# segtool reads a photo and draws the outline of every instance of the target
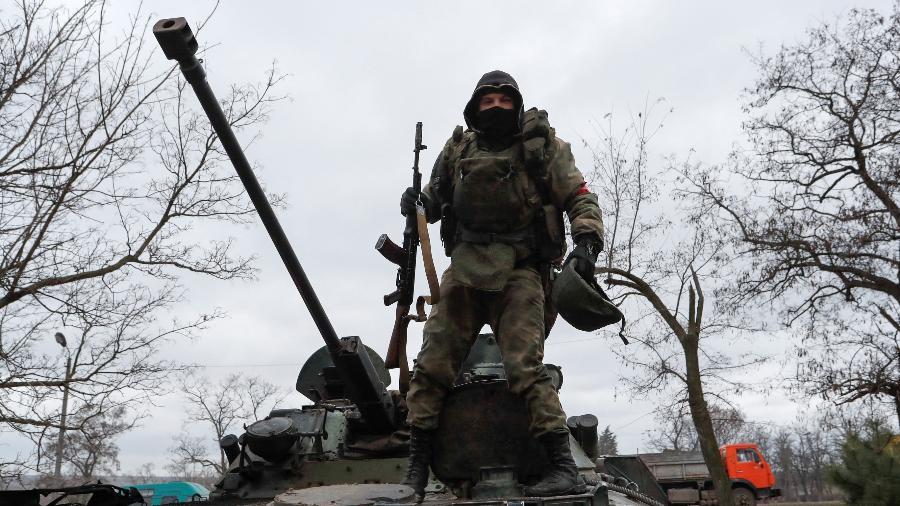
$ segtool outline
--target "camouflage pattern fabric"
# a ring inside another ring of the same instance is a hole
[[[599,238],[603,238],[603,222],[596,195],[587,191],[584,186],[584,178],[580,170],[576,167],[570,144],[554,134],[555,149],[548,150],[553,154],[547,163],[545,184],[549,190],[550,203],[567,213],[571,227],[571,233],[574,238],[584,234],[594,234]],[[425,210],[430,224],[439,220],[444,191],[438,190],[438,186],[453,186],[458,176],[457,167],[463,159],[509,157],[513,165],[525,176],[526,170],[519,165],[525,162],[518,159],[520,155],[521,143],[500,152],[479,148],[476,133],[470,130],[462,134],[458,140],[451,137],[436,160],[429,182],[422,190],[430,206]],[[526,200],[532,206],[538,207],[542,204],[534,181],[529,176],[521,181]],[[446,174],[447,181],[439,181],[441,174]]]
[[[552,204],[566,212],[571,226],[571,237],[593,234],[599,238],[603,238],[603,222],[596,195],[587,191],[582,173],[577,169],[572,151],[569,143],[556,137],[557,147],[554,155],[547,166],[548,182]]]
[[[535,436],[566,430],[565,416],[550,377],[543,363],[544,329],[544,293],[539,274],[533,268],[518,268],[511,271],[502,291],[492,292],[474,289],[455,281],[452,264],[443,275],[441,287],[441,302],[433,308],[424,328],[423,346],[417,358],[410,387],[406,400],[409,411],[407,421],[410,425],[426,430],[436,429],[445,397],[454,383],[463,362],[483,325],[488,323],[495,334],[500,348],[510,390],[525,399],[530,412],[530,428]]]
[[[450,139],[437,159],[428,185],[422,188],[430,207],[425,211],[430,223],[439,220],[443,196],[454,198],[452,203],[461,225],[477,232],[511,233],[532,227],[536,210],[543,204],[536,183],[527,173],[521,162],[521,142],[501,151],[492,151],[478,147],[475,133],[469,130],[459,139]],[[556,146],[547,167],[546,187],[549,191],[550,203],[568,214],[573,236],[592,234],[603,238],[603,223],[596,196],[585,189],[583,176],[575,165],[570,144],[554,136]],[[451,255],[452,263],[457,266],[455,280],[474,288],[495,291],[502,289],[510,270],[516,265],[521,265],[535,254],[534,245],[515,244],[515,263],[509,263],[509,246],[494,243],[457,245]],[[435,186],[449,184],[453,192],[438,191]],[[505,204],[509,209],[497,211],[498,203]],[[446,181],[437,183],[442,173]],[[463,202],[474,198],[480,202]]]
[[[462,242],[455,247],[451,259],[451,264],[456,266],[453,272],[454,281],[464,286],[487,291],[497,292],[503,290],[516,264],[516,246],[500,243],[476,244]]]
[[[473,156],[460,160],[455,171],[453,187],[453,208],[460,223],[470,229],[477,231],[503,233],[531,226],[534,220],[536,210],[540,204],[540,199],[530,178],[519,165],[512,151],[515,147],[496,153],[477,149]]]

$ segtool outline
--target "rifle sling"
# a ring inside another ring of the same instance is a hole
[[[400,393],[405,396],[409,389],[410,381],[410,372],[407,354],[407,346],[406,339],[402,339],[403,343],[400,343],[399,355],[399,372],[398,376],[399,388]]]
[[[424,207],[418,205],[417,210],[417,219],[418,233],[420,241],[423,260],[423,264],[429,288],[430,296],[423,300],[430,305],[434,305],[438,303],[440,299],[440,288],[434,265]]]

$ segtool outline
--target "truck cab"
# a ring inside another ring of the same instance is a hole
[[[727,444],[719,448],[729,476],[736,488],[743,485],[760,498],[773,497],[779,495],[778,491],[775,487],[775,478],[770,465],[763,457],[757,445],[749,443]]]

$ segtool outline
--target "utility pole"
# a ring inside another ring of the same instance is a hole
[[[63,389],[63,396],[61,417],[58,438],[57,451],[54,476],[57,478],[61,478],[61,470],[63,455],[64,438],[66,423],[69,386],[69,382],[71,375],[71,357],[67,358],[64,386]]]

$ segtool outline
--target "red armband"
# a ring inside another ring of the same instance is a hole
[[[578,189],[575,193],[574,195],[577,196],[590,193],[590,192],[587,186],[587,183],[583,181]]]

